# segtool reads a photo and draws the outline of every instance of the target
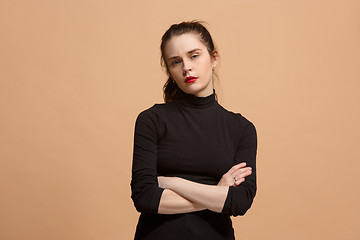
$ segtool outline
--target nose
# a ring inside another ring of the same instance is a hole
[[[187,72],[192,71],[192,67],[190,61],[188,61],[184,60],[183,63],[183,72],[184,76],[185,76]]]

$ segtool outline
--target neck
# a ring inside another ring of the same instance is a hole
[[[181,92],[180,96],[178,100],[182,105],[190,108],[199,109],[205,109],[210,107],[213,106],[216,101],[215,96],[215,90],[214,88],[212,94],[202,97],[180,91]]]

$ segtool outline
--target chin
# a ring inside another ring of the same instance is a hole
[[[203,88],[199,86],[195,86],[195,84],[194,84],[190,86],[185,86],[182,90],[185,92],[193,94],[198,92],[202,90]]]

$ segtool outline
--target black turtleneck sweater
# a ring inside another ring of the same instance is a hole
[[[244,215],[251,206],[257,190],[256,179],[256,165],[257,137],[256,130],[253,124],[239,113],[229,111],[222,107],[215,99],[215,88],[213,93],[205,97],[199,97],[183,92],[179,98],[169,103],[156,104],[140,113],[137,118],[135,124],[131,187],[133,200],[137,211],[141,212],[134,239],[145,239],[168,240],[209,239],[213,240],[234,239],[234,232],[230,216]],[[223,208],[221,213],[205,210],[194,212],[178,214],[159,214],[158,209],[161,196],[164,189],[158,187],[157,176],[176,176],[196,182],[205,184],[216,185],[224,174],[234,165],[245,161],[252,169],[252,173],[238,187],[230,186]]]

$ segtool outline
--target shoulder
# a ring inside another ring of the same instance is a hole
[[[163,118],[168,112],[168,111],[172,109],[174,107],[170,106],[174,104],[171,103],[156,103],[151,106],[143,110],[138,114],[136,118],[136,122],[142,121],[145,122],[149,122],[158,123],[162,117]]]
[[[220,105],[219,104],[221,112],[227,117],[225,117],[227,122],[231,127],[232,131],[234,131],[236,134],[240,139],[245,138],[256,138],[257,134],[256,128],[252,121],[249,120],[245,115],[245,114],[239,112],[235,112],[227,109]]]
[[[219,104],[220,109],[224,114],[229,121],[237,126],[242,129],[249,127],[255,127],[254,125],[243,113],[237,112],[232,111],[225,108]]]
[[[171,101],[173,102],[163,103],[156,103],[152,105],[152,106],[145,109],[138,114],[138,118],[148,118],[150,117],[159,119],[167,116],[172,114],[172,112],[174,112],[178,111],[176,101]]]
[[[155,119],[158,114],[159,110],[158,104],[155,103],[155,104],[151,106],[146,108],[138,113],[137,117],[136,118],[136,122],[141,121],[148,121],[152,119]]]

